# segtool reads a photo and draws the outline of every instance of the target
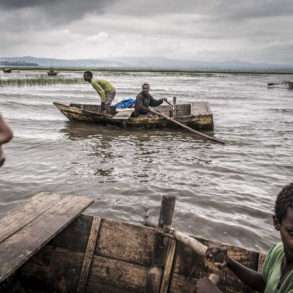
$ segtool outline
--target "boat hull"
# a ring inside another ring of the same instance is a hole
[[[169,128],[181,128],[171,122],[164,119],[158,116],[154,115],[150,116],[144,115],[137,117],[131,117],[127,120],[123,119],[116,119],[111,115],[104,115],[98,112],[98,106],[90,105],[80,105],[78,104],[66,105],[58,103],[53,104],[59,109],[61,113],[65,116],[71,121],[80,121],[90,123],[94,123],[100,125],[115,125],[120,127],[129,128],[144,128],[148,129]],[[201,114],[198,110],[198,113],[194,115],[193,114],[176,116],[176,120],[177,120],[187,125],[196,130],[211,131],[214,129],[213,116],[210,111],[203,111]],[[163,110],[169,114],[169,110],[165,110],[169,108],[164,107]]]
[[[103,293],[110,292],[125,293],[138,292],[171,292],[175,293],[194,292],[196,282],[200,277],[208,276],[211,271],[206,267],[202,258],[197,255],[188,247],[174,239],[172,235],[163,233],[159,228],[152,228],[141,225],[126,223],[84,215],[82,215],[56,237],[18,271],[17,276],[25,288],[37,292],[74,292],[83,285],[87,289],[83,292],[91,293],[98,292]],[[253,269],[259,269],[262,257],[258,253],[231,246],[226,246],[230,256]],[[220,287],[224,292],[254,292],[241,284],[232,273],[227,271],[221,276]],[[90,263],[84,283],[84,263]],[[215,243],[200,239],[205,245]],[[171,272],[168,268],[167,261],[172,264]],[[162,291],[163,282],[167,288],[167,291]],[[93,239],[93,230],[97,234]],[[47,291],[50,285],[52,291]]]

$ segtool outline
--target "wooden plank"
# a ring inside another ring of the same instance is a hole
[[[93,202],[89,198],[73,196],[66,196],[54,206],[51,206],[41,217],[27,225],[24,228],[0,244],[0,261],[1,265],[0,270],[0,283],[4,280],[18,269],[22,265],[34,254],[37,252],[57,234],[61,231],[79,215],[88,206]]]
[[[81,268],[83,260],[83,254],[52,246],[52,245],[47,244],[40,252],[35,255],[23,266],[18,270],[17,274],[25,289],[29,292],[32,290],[32,292],[75,292],[78,285]],[[61,287],[66,289],[62,291],[57,289]]]
[[[59,234],[54,237],[51,242],[52,245],[58,247],[67,249],[72,251],[79,252],[84,252],[86,249],[91,228],[92,222],[92,216],[82,214],[75,220]]]
[[[146,286],[148,273],[148,269],[142,266],[133,264],[126,262],[103,257],[95,256],[93,262],[87,290],[87,293],[99,292],[97,286],[98,285],[106,285],[126,290],[126,292],[144,292]],[[110,291],[103,291],[106,292],[112,292]]]
[[[60,200],[61,196],[57,194],[51,194],[49,197],[47,193],[41,193],[32,197],[29,202],[16,207],[9,211],[6,216],[1,219],[0,224],[0,244],[12,235],[17,232],[40,216],[46,211],[47,211],[49,207],[56,204]]]
[[[146,284],[145,291],[147,293],[158,293],[160,290],[161,281],[162,273],[162,269],[156,266],[150,268],[148,272]]]
[[[163,276],[160,291],[160,293],[167,293],[169,289],[171,278],[172,280],[172,271],[174,262],[176,247],[176,240],[172,239],[169,239],[169,243],[168,244],[166,261],[165,263]]]
[[[108,219],[104,219],[101,229],[98,243],[97,245],[95,254],[103,256],[131,262],[132,263],[148,266],[152,266],[155,253],[155,249],[157,242],[158,232],[152,228],[120,222],[116,222]]]
[[[129,108],[131,109],[125,109],[117,110],[117,114],[114,114],[116,115],[111,118],[118,120],[128,120],[131,116],[134,111],[134,108]]]
[[[77,290],[76,293],[81,293],[85,292],[86,287],[89,274],[96,245],[99,233],[102,220],[101,218],[97,217],[93,217],[93,220],[88,242],[84,257],[83,264],[81,270],[80,278]]]

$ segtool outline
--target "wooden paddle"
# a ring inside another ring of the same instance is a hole
[[[195,239],[179,231],[174,230],[173,233],[176,239],[177,240],[188,246],[197,254],[201,256],[206,257],[206,254],[208,247],[202,244],[202,243]],[[220,278],[218,274],[214,273],[211,273],[208,278],[211,282],[216,285],[219,282]]]
[[[224,144],[226,143],[224,141],[210,136],[196,130],[195,130],[188,126],[166,115],[160,112],[156,111],[152,109],[149,109],[150,112],[163,118],[164,118],[169,121],[181,127],[198,136],[203,137],[203,138],[217,143]]]

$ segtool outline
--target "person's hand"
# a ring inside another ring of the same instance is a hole
[[[207,293],[220,292],[216,286],[206,277],[205,278],[199,279],[196,285],[196,293]]]
[[[168,103],[168,99],[166,98],[161,99],[164,100],[162,101]]]
[[[227,248],[223,246],[210,246],[207,251],[206,254],[207,259],[211,261],[220,269],[224,269],[227,265],[228,259]]]

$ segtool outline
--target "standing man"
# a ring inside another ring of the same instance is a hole
[[[162,104],[167,99],[161,99],[157,100],[152,97],[149,92],[150,92],[150,86],[148,83],[144,83],[142,86],[142,91],[137,95],[135,105],[135,109],[134,116],[143,115],[147,114],[150,110],[149,107],[156,107]]]
[[[9,127],[5,122],[0,113],[0,167],[4,164],[5,160],[5,157],[3,152],[2,145],[9,142],[12,139],[13,135],[12,131]]]
[[[96,91],[97,92],[101,99],[101,111],[103,112],[110,113],[111,108],[111,104],[114,99],[116,94],[116,90],[114,86],[109,82],[105,80],[95,80],[93,79],[93,75],[91,71],[86,71],[83,76],[85,81],[89,82]]]

